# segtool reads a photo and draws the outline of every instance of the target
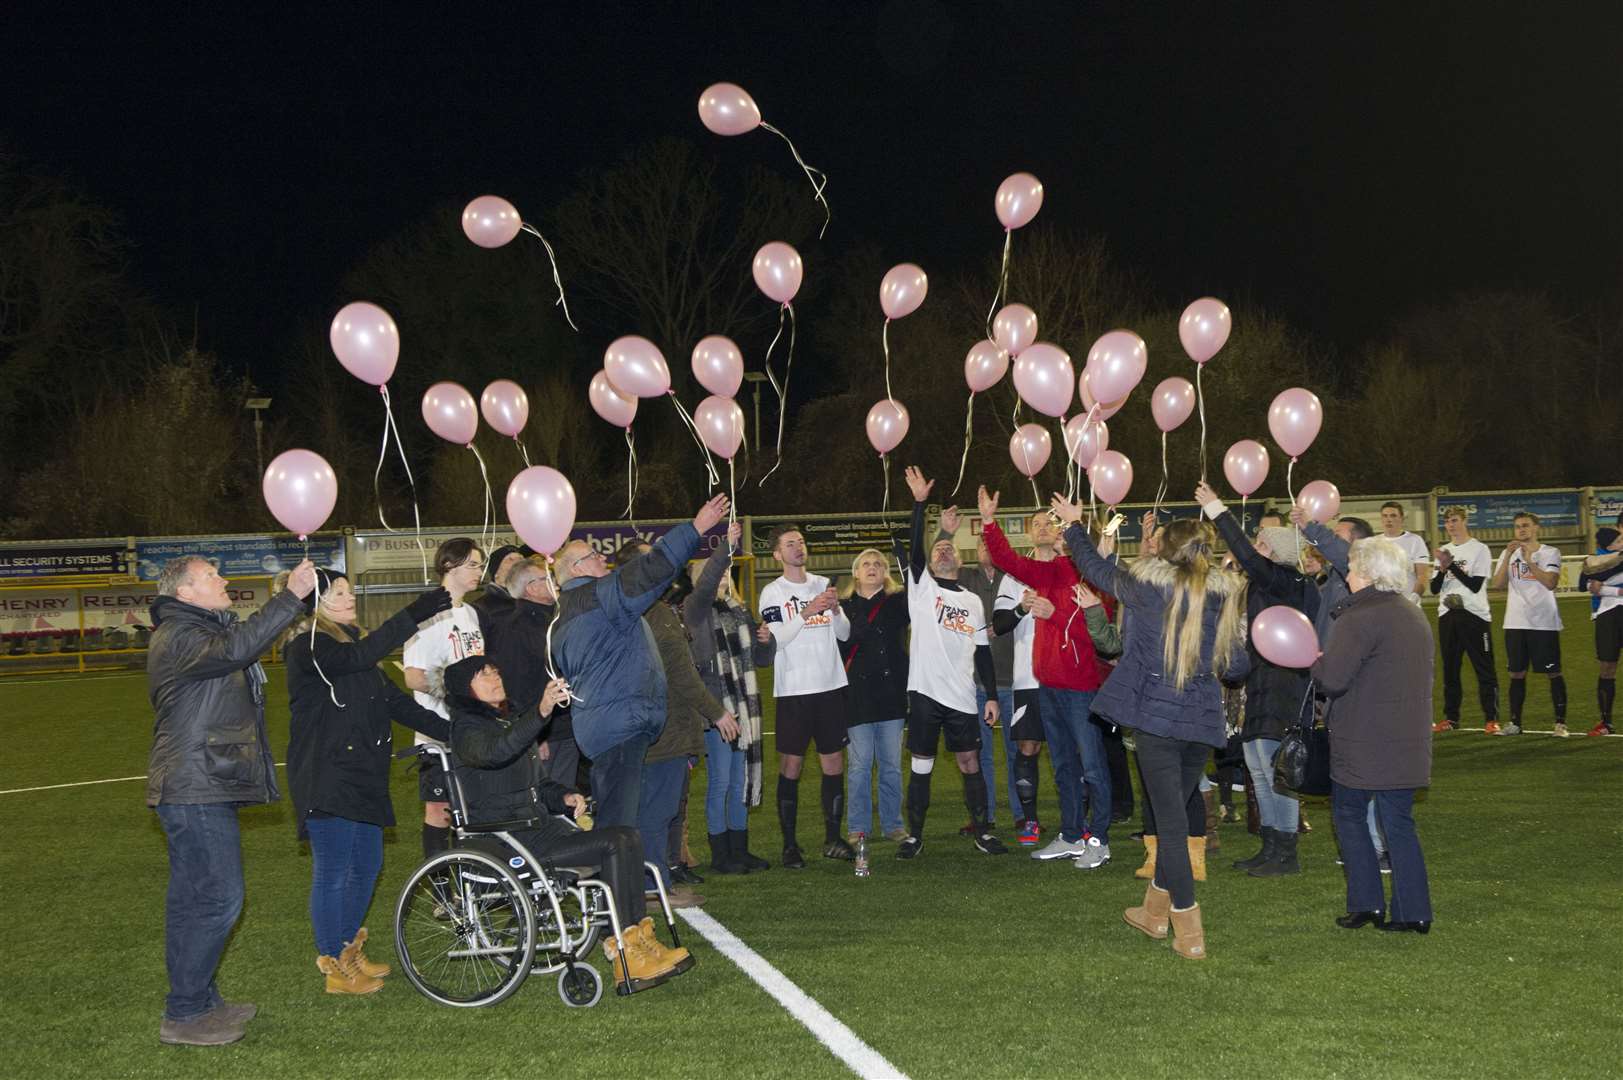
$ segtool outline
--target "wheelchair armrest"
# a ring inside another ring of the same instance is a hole
[[[462,826],[463,832],[480,833],[489,833],[523,831],[532,830],[539,827],[540,822],[532,818],[497,821],[469,823]]]

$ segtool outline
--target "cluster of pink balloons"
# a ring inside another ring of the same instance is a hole
[[[1212,359],[1228,340],[1232,323],[1230,311],[1225,304],[1215,298],[1207,297],[1192,302],[1184,311],[1179,321],[1179,339],[1185,351],[1197,364],[1202,365]]]
[[[464,209],[461,220],[462,229],[470,241],[483,248],[492,249],[504,246],[515,238],[524,223],[515,207],[506,199],[493,195],[483,195],[471,200]]]
[[[1261,656],[1278,666],[1297,669],[1309,668],[1315,663],[1320,653],[1319,642],[1312,622],[1300,611],[1285,605],[1275,605],[1260,611],[1252,623],[1250,639]]]
[[[262,481],[262,492],[268,509],[282,526],[302,539],[319,530],[332,513],[337,497],[336,473],[324,458],[312,451],[304,449],[290,449],[278,455],[267,468]]]
[[[508,518],[517,534],[525,543],[538,552],[551,553],[557,551],[568,538],[576,519],[576,495],[568,479],[549,466],[532,466],[519,472],[509,484],[505,501]]]

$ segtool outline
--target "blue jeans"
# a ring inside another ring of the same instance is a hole
[[[1040,691],[1041,718],[1049,746],[1056,788],[1060,799],[1062,837],[1073,843],[1089,833],[1108,846],[1108,832],[1112,817],[1111,789],[1102,729],[1090,719],[1093,692],[1042,687]]]
[[[854,725],[848,729],[847,798],[848,831],[873,834],[873,805],[872,770],[877,758],[878,778],[877,782],[880,824],[884,835],[903,828],[901,808],[901,748],[905,718]]]
[[[636,827],[641,835],[645,860],[654,864],[669,887],[668,869],[670,865],[669,838],[670,827],[677,814],[681,797],[682,783],[688,769],[688,760],[684,756],[643,766]]]
[[[170,868],[165,914],[165,958],[170,987],[165,1006],[165,1019],[180,1022],[196,1019],[222,1003],[213,977],[231,932],[241,912],[245,892],[236,804],[160,804],[155,809],[166,835]]]
[[[1413,819],[1414,790],[1362,790],[1334,783],[1332,794],[1333,819],[1342,852],[1347,882],[1347,911],[1386,911],[1390,920],[1430,922],[1433,918],[1426,870]],[[1367,820],[1367,805],[1374,805],[1387,842],[1392,868],[1392,898],[1389,908],[1385,903],[1384,888]]]
[[[595,820],[599,825],[638,827],[643,761],[652,739],[645,735],[636,735],[593,758],[591,768],[591,790],[597,809]]]
[[[1261,825],[1286,834],[1296,834],[1298,827],[1299,802],[1288,794],[1275,791],[1273,784],[1274,760],[1281,740],[1257,738],[1243,741],[1243,749],[1246,765],[1252,779]]]
[[[319,956],[337,957],[363,924],[383,862],[383,831],[380,826],[338,817],[308,817],[305,822],[312,851],[312,882],[309,907]]]
[[[1017,824],[1025,818],[1016,793],[1014,766],[1017,748],[1011,737],[1013,706],[1013,689],[1000,686],[997,697],[1000,715],[999,724],[1005,752],[1006,774],[1006,788],[1012,820]],[[995,821],[996,796],[995,741],[984,729],[980,757],[981,771],[985,778],[987,794],[987,822]],[[986,698],[984,690],[977,686],[977,717],[984,717]]]
[[[707,771],[707,787],[705,801],[707,833],[712,836],[728,831],[741,831],[747,828],[746,785],[747,754],[724,740],[714,727],[705,732]]]

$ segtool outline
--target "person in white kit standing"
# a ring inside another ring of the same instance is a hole
[[[1486,725],[1491,735],[1516,735],[1522,732],[1521,720],[1526,694],[1526,678],[1529,668],[1548,676],[1555,717],[1554,734],[1565,737],[1568,733],[1565,723],[1567,699],[1566,687],[1561,671],[1560,644],[1561,618],[1554,593],[1559,579],[1561,556],[1557,549],[1538,540],[1539,518],[1530,512],[1517,513],[1513,521],[1515,539],[1506,547],[1497,564],[1490,588],[1508,588],[1504,626],[1510,683],[1508,723]]]
[[[418,704],[449,720],[449,709],[445,701],[444,672],[447,667],[471,655],[484,655],[484,634],[479,612],[462,598],[478,586],[485,567],[484,555],[473,539],[458,536],[441,544],[434,555],[434,569],[452,600],[452,606],[420,625],[417,633],[405,644],[403,658],[405,682]],[[442,769],[437,764],[423,767],[419,776],[419,794],[424,806],[422,853],[426,859],[448,847],[450,820],[447,782]],[[415,739],[418,745],[436,742],[420,732]]]
[[[1412,589],[1407,593],[1408,599],[1419,605],[1421,596],[1426,592],[1431,572],[1431,557],[1425,539],[1406,530],[1404,522],[1404,509],[1401,503],[1389,500],[1381,506],[1380,517],[1383,535],[1397,544],[1413,562],[1414,580]]]
[[[1592,615],[1597,663],[1597,701],[1600,721],[1588,732],[1588,736],[1602,736],[1614,733],[1612,721],[1618,660],[1623,651],[1623,535],[1618,528],[1604,527],[1596,532],[1596,552],[1586,560],[1580,586],[1592,594]],[[1617,525],[1623,528],[1623,512],[1617,517]]]
[[[796,836],[799,780],[809,745],[816,743],[822,775],[821,800],[825,826],[825,858],[852,860],[855,852],[841,834],[844,805],[843,786],[844,748],[847,744],[847,676],[838,645],[850,637],[851,625],[828,578],[806,572],[807,546],[799,526],[785,524],[774,529],[770,537],[771,550],[784,572],[761,590],[758,610],[764,629],[776,639],[773,684],[776,712],[776,746],[780,760],[777,799],[784,846],[781,865],[791,870],[806,867]]]
[[[1439,597],[1439,638],[1443,657],[1444,719],[1432,726],[1435,733],[1459,728],[1463,689],[1460,673],[1463,659],[1469,657],[1477,679],[1479,698],[1486,725],[1498,723],[1498,683],[1493,659],[1491,611],[1486,588],[1494,567],[1489,547],[1469,535],[1467,512],[1464,506],[1451,506],[1444,515],[1444,526],[1450,540],[1433,553],[1436,567],[1429,590]]]
[[[975,681],[978,676],[986,695],[984,718],[989,727],[999,718],[995,667],[986,630],[987,618],[980,598],[958,582],[961,566],[954,542],[944,538],[930,548],[927,566],[924,545],[925,500],[934,484],[912,465],[904,473],[914,501],[906,582],[912,629],[908,685],[909,707],[907,745],[912,761],[906,802],[910,835],[898,845],[897,859],[914,859],[922,846],[924,822],[930,800],[930,784],[939,742],[943,735],[963,777],[964,802],[972,820],[973,843],[985,854],[1007,854],[1007,850],[988,825],[986,781],[980,770],[981,718],[976,715]]]

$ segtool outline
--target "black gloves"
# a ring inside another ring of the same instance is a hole
[[[405,609],[416,623],[420,624],[452,606],[452,601],[449,592],[443,587],[438,587],[424,593],[407,605]]]

